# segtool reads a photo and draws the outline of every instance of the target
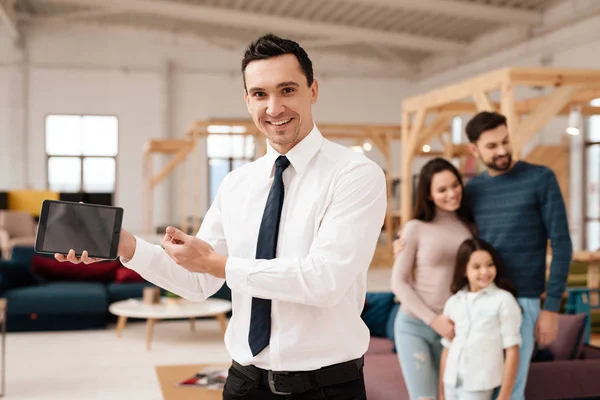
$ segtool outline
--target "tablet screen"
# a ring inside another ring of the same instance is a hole
[[[75,204],[70,204],[55,202],[50,202],[48,210],[45,233],[42,250],[48,252],[66,253],[69,249],[73,249],[79,254],[86,249],[90,255],[107,256],[111,253],[111,247],[117,210],[109,207],[98,207]]]

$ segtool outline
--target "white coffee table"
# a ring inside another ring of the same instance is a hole
[[[154,325],[157,320],[189,318],[192,330],[194,330],[194,319],[200,317],[215,317],[220,323],[222,331],[224,335],[227,325],[227,320],[226,315],[232,308],[231,301],[220,299],[208,299],[202,302],[192,302],[182,299],[175,299],[162,297],[159,304],[146,304],[140,299],[130,299],[113,303],[109,307],[109,312],[118,316],[117,329],[116,327],[117,337],[120,337],[124,328],[128,318],[134,318],[147,319],[147,334],[146,347],[150,351]]]

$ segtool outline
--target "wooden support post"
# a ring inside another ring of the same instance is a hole
[[[417,142],[415,146],[415,151],[419,151],[422,146],[431,142],[435,138],[440,136],[449,125],[453,117],[450,113],[440,113],[434,121],[424,128],[422,130],[418,136]]]
[[[365,136],[371,139],[373,142],[379,149],[382,153],[385,159],[386,190],[387,199],[387,203],[385,219],[385,235],[387,240],[386,243],[389,247],[393,241],[394,231],[392,224],[393,223],[392,216],[392,209],[391,205],[392,199],[392,189],[391,191],[392,178],[391,145],[391,136],[381,135],[376,132],[365,132]],[[391,251],[391,246],[388,250]]]
[[[543,101],[520,123],[516,129],[512,129],[514,132],[514,140],[512,141],[513,151],[521,153],[524,146],[528,142],[545,126],[550,119],[554,118],[563,107],[568,104],[579,88],[575,86],[563,86],[558,88],[551,94],[545,97]]]
[[[477,109],[479,112],[486,111],[495,111],[495,108],[489,100],[489,99],[485,93],[486,92],[480,91],[474,91],[473,94],[473,98],[474,98]]]
[[[373,142],[373,143],[384,156],[386,158],[386,162],[390,158],[390,154],[389,143],[385,143],[387,142],[385,137],[375,132],[367,131],[365,134],[365,138]]]
[[[411,147],[411,132],[409,131],[410,115],[408,112],[403,112],[402,117],[402,123],[401,127],[402,133],[402,171],[401,178],[401,216],[400,225],[403,226],[411,218],[412,210],[412,192],[411,165],[413,154],[413,150]],[[418,123],[416,120],[415,125]]]
[[[156,176],[152,178],[152,187],[154,187],[159,183],[180,163],[184,161],[192,149],[191,147],[187,147],[189,148],[184,148],[179,151],[167,164]]]
[[[193,228],[194,236],[199,231],[200,225],[200,218],[202,217],[202,213],[200,197],[201,190],[200,189],[200,175],[203,169],[200,163],[200,147],[198,142],[201,136],[201,134],[198,129],[194,129],[194,134],[192,139],[194,144],[192,173],[193,184],[193,195],[192,208],[197,211],[192,213],[193,217]],[[208,169],[208,160],[205,165]]]
[[[393,209],[392,205],[393,195],[392,189],[393,177],[392,148],[393,134],[391,130],[386,130],[385,134],[382,134],[382,137],[385,137],[385,141],[387,145],[388,149],[386,160],[387,184],[387,191],[388,197],[386,220],[385,219],[387,230],[387,241],[390,246],[392,242],[395,234],[395,229],[393,215]]]
[[[426,113],[426,109],[422,108],[417,111],[413,122],[410,127],[410,136],[408,142],[404,142],[403,138],[403,148],[408,143],[407,149],[409,152],[411,161],[414,155],[419,138],[424,124]]]
[[[187,206],[188,198],[187,200],[188,195],[187,190],[187,162],[185,161],[181,163],[181,195],[180,193],[181,209],[180,211],[181,215],[181,230],[187,234],[189,229],[188,222],[188,215]]]
[[[154,233],[153,214],[153,201],[154,193],[152,183],[152,170],[153,172],[151,153],[144,153],[143,158],[143,172],[142,207],[143,211],[142,214],[143,224],[142,224],[144,233],[150,234]]]
[[[454,144],[452,141],[451,134],[447,133],[445,133],[440,136],[440,140],[442,143],[444,151],[444,157],[450,160],[455,157],[454,152]]]
[[[506,78],[502,85],[501,100],[501,113],[507,118],[507,126],[511,143],[514,146],[518,141],[515,135],[517,132],[517,128],[519,123],[517,114],[515,110],[515,98],[514,89],[508,77]],[[513,149],[513,160],[516,161],[521,159],[520,149]]]

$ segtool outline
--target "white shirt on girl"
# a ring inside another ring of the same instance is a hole
[[[444,383],[455,388],[460,381],[466,390],[473,391],[480,391],[493,389],[501,385],[503,376],[504,364],[504,349],[521,344],[520,330],[522,321],[522,311],[515,297],[509,292],[498,287],[493,283],[476,293],[469,292],[468,287],[462,289],[448,299],[444,307],[443,314],[454,320],[455,336],[452,341],[442,337],[442,344],[448,351],[443,379]]]

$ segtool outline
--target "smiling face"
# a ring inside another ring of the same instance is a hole
[[[246,86],[245,97],[248,110],[252,117],[255,124],[267,137],[272,147],[281,154],[286,153],[309,134],[314,125],[312,114],[312,104],[316,103],[318,95],[318,85],[315,79],[310,87],[296,57],[292,54],[284,54],[284,55],[253,61],[248,64],[244,73]]]
[[[433,175],[431,183],[430,196],[436,207],[443,210],[453,212],[457,210],[460,206],[462,198],[462,187],[458,179],[454,173],[449,170],[444,170]]]
[[[506,125],[501,125],[493,129],[487,130],[482,133],[476,143],[470,145],[471,150],[475,156],[479,158],[487,167],[490,175],[498,175],[510,170],[512,166],[512,148],[510,143],[508,131]]]
[[[466,270],[466,276],[469,283],[469,288],[471,292],[476,292],[482,290],[494,281],[497,271],[492,256],[487,251],[481,250],[477,250],[471,254]]]

